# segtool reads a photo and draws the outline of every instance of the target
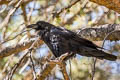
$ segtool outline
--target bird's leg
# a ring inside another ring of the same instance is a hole
[[[62,55],[58,58],[61,62],[64,61],[64,60],[68,55],[69,57],[69,53],[66,53]]]

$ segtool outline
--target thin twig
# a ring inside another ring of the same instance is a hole
[[[15,72],[24,59],[28,53],[28,50],[27,53],[25,53],[19,61],[19,62],[14,65],[14,66],[8,74],[8,75],[5,80],[12,80],[12,77]]]
[[[0,44],[1,45],[9,41],[14,39],[25,32],[28,31],[32,30],[31,28],[30,30],[26,30],[21,32],[13,37],[13,38],[6,40],[5,40],[2,42]],[[24,30],[24,29],[23,28],[23,30]]]
[[[19,71],[19,74],[23,74],[21,73],[24,72],[24,71],[28,66],[30,63],[30,59],[28,59],[24,65]]]
[[[64,61],[68,60],[66,58],[70,56],[72,57],[72,55],[70,54],[64,54],[60,56],[59,59],[51,60],[47,60],[48,62],[49,63],[45,64],[46,66],[44,70],[40,73],[39,74],[38,73],[37,80],[45,80],[45,79],[51,72],[51,71],[56,65],[57,63],[61,68],[62,66],[63,77],[64,75],[65,80],[69,80],[69,76],[68,76],[64,65]],[[41,75],[40,76],[40,74],[41,74]]]
[[[4,66],[4,68],[2,70],[2,74],[4,74],[4,73],[7,69],[14,55],[13,55],[11,56],[10,56],[8,60]]]
[[[72,80],[72,69],[71,71],[72,68],[71,63],[71,59],[69,60],[70,70],[70,76],[71,80]]]
[[[51,61],[48,63],[53,64],[58,64],[60,67],[63,74],[65,80],[69,80],[69,77],[67,73],[66,68],[65,61],[64,61],[66,57],[69,57],[67,56],[72,55],[67,53],[62,55],[57,59],[53,60],[49,60]]]
[[[23,12],[23,16],[25,25],[27,28],[28,22],[27,17],[28,19],[26,12],[26,7],[25,9],[26,5],[25,3],[23,4],[21,4],[21,8]],[[27,31],[27,35],[29,39],[31,36],[30,37],[30,33],[31,32]]]
[[[38,40],[37,38],[35,41],[27,51],[22,57],[19,61],[19,62],[14,65],[14,66],[8,74],[8,75],[5,80],[12,80],[12,77],[15,72],[19,66],[23,61],[27,54],[31,52],[32,51],[35,44]]]
[[[103,17],[106,17],[104,16],[110,13],[110,10],[106,11],[108,12],[105,12],[99,17],[97,19],[92,25],[92,26],[97,25],[101,22],[99,21],[102,21]]]
[[[80,1],[81,0],[77,0],[70,5],[66,7],[61,9],[60,11],[56,12],[53,13],[53,18],[55,18],[55,17],[60,15],[63,11],[68,9],[72,7],[74,5]]]
[[[32,0],[34,1],[33,6],[33,8],[30,8],[30,10],[28,14],[28,19],[27,17],[28,25],[29,25],[31,21],[32,13],[33,12],[36,5],[36,1],[35,3],[36,0]]]
[[[30,51],[30,56],[29,56],[32,64],[33,74],[34,80],[36,80],[37,76],[36,78],[36,74],[34,62],[32,57],[32,53]]]
[[[95,80],[94,79],[96,68],[96,66],[97,58],[93,58],[93,62],[92,75],[91,80]]]
[[[19,7],[23,0],[19,0],[18,2],[14,7],[14,8],[9,10],[8,14],[1,24],[0,25],[0,29],[2,29],[2,27],[6,26],[8,23],[11,17],[14,13]]]
[[[66,21],[61,24],[61,26],[65,26],[67,24],[72,24],[73,20],[78,16],[76,15],[80,15],[80,11],[84,9],[85,9],[86,5],[87,7],[88,1],[89,0],[85,0],[77,12]]]
[[[70,80],[66,70],[66,66],[64,61],[60,63],[62,64],[58,65],[61,67],[63,75],[65,80]]]

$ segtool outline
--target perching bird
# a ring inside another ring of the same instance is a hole
[[[62,27],[57,27],[47,22],[43,21],[39,21],[35,24],[32,24],[27,26],[27,28],[31,28],[35,29],[38,33],[38,34],[41,38],[47,45],[50,49],[51,50],[55,57],[59,57],[63,54],[68,53],[78,54],[84,56],[91,57],[95,57],[101,59],[105,59],[109,60],[114,61],[117,59],[117,56],[110,54],[107,53],[101,50],[101,48],[90,41],[86,39],[79,37],[76,33],[66,29]]]

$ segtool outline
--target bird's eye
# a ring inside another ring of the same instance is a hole
[[[44,30],[44,27],[43,26],[39,26],[40,29],[43,30]]]
[[[43,28],[42,24],[38,22],[36,24],[38,25],[38,29],[42,30]]]

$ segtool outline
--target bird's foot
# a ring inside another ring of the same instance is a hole
[[[67,53],[66,53],[62,55],[58,58],[60,62],[61,61],[65,61],[63,60],[68,56],[70,55]]]

